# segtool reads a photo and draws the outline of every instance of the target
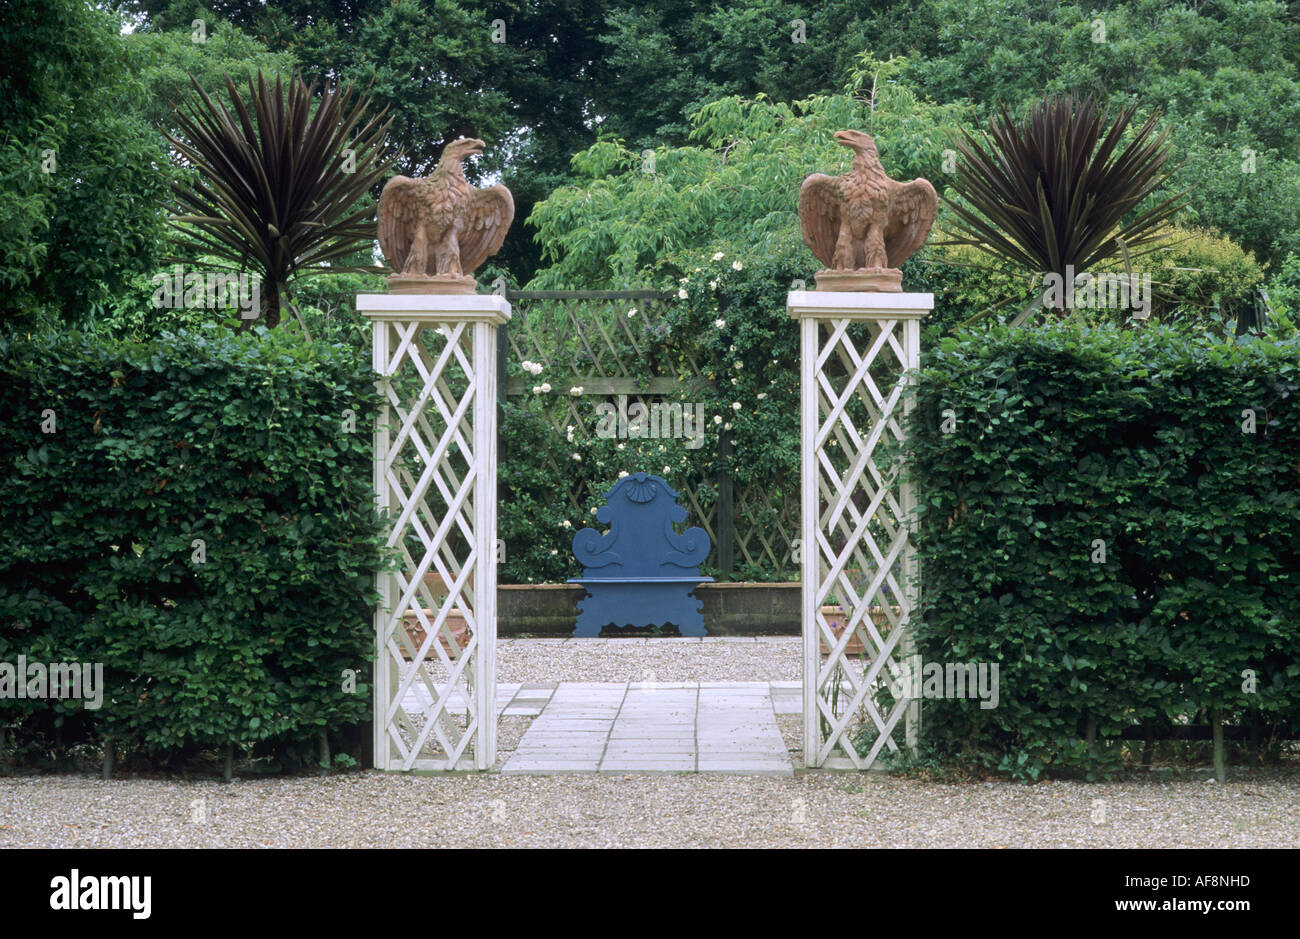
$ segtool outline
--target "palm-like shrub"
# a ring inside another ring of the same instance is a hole
[[[197,99],[185,99],[175,110],[180,137],[166,137],[193,169],[192,179],[175,182],[173,189],[184,213],[173,217],[181,258],[195,264],[203,256],[230,263],[236,270],[261,275],[265,324],[272,329],[280,323],[282,304],[298,312],[289,289],[294,276],[310,271],[365,272],[381,270],[373,265],[338,263],[371,246],[375,240],[374,205],[368,194],[391,169],[395,155],[388,149],[385,111],[367,120],[370,101],[364,94],[354,101],[353,89],[327,85],[316,101],[316,84],[308,86],[297,73],[283,88],[279,74],[271,87],[259,72],[248,86],[251,114],[228,75],[225,82],[231,109],[212,99],[192,77]]]
[[[1164,169],[1171,153],[1167,143],[1169,129],[1157,132],[1159,113],[1153,113],[1133,134],[1127,146],[1119,147],[1134,117],[1136,105],[1123,106],[1112,124],[1092,99],[1069,96],[1038,101],[1020,125],[1002,108],[980,140],[965,132],[953,143],[962,156],[952,187],[960,199],[943,198],[958,218],[950,244],[969,244],[1039,274],[1057,273],[1064,281],[1068,266],[1078,273],[1122,254],[1127,261],[1159,248],[1169,231],[1164,223],[1182,206],[1186,191],[1140,211],[1143,202],[1168,181],[1175,169]]]

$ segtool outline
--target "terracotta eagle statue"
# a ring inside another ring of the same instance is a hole
[[[816,274],[818,290],[901,290],[901,264],[925,243],[937,213],[937,196],[934,187],[924,178],[905,183],[890,179],[884,172],[872,137],[856,130],[844,130],[834,133],[836,142],[855,151],[851,171],[835,178],[821,173],[810,175],[802,184],[798,204],[803,240],[827,269]]]
[[[463,174],[463,160],[472,155],[481,155],[485,145],[482,140],[462,137],[447,144],[432,175],[419,179],[398,175],[385,184],[378,207],[378,237],[383,254],[395,273],[387,279],[393,293],[473,293],[477,283],[471,273],[500,248],[515,214],[513,196],[503,184],[480,190],[470,185]]]

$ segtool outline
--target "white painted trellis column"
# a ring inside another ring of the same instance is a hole
[[[912,683],[899,681],[910,647],[907,626],[918,596],[917,571],[908,530],[914,495],[901,475],[877,464],[879,444],[887,434],[900,443],[904,437],[901,418],[913,405],[907,393],[908,371],[919,365],[920,321],[933,307],[933,293],[789,292],[786,309],[799,322],[801,334],[801,494],[804,764],[809,767],[868,769],[883,747],[898,750],[893,731],[905,713],[905,744],[913,747],[919,719],[919,701],[904,698]],[[822,609],[838,605],[848,617],[842,635],[837,637]],[[870,745],[866,754],[859,755],[854,737],[862,713]],[[886,714],[876,698],[883,687],[890,687],[896,699]],[[854,634],[864,643],[865,659],[845,652]],[[887,620],[878,628],[869,614],[874,608]],[[869,419],[855,421],[850,408]]]
[[[376,505],[393,519],[387,543],[402,556],[401,570],[376,574],[381,601],[375,615],[374,759],[376,768],[396,770],[490,770],[496,759],[495,658],[496,635],[496,427],[497,327],[510,319],[510,303],[497,295],[370,294],[357,297],[357,310],[372,321],[374,367],[382,400],[376,426],[374,480]],[[441,574],[448,594],[437,604],[424,579],[427,573]],[[417,648],[404,624],[408,614],[418,622],[425,639]],[[449,623],[456,613],[462,616],[470,638],[458,640]],[[412,554],[412,540],[421,546]]]

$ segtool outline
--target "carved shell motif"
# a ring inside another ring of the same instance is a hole
[[[630,480],[626,487],[626,495],[630,501],[640,504],[651,502],[657,494],[658,490],[657,484],[643,473],[639,473]]]

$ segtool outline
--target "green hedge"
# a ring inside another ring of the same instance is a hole
[[[238,335],[213,327],[141,343],[77,336],[0,341],[0,661],[102,663],[107,691],[97,711],[78,700],[0,699],[0,724],[17,730],[13,738],[34,740],[58,727],[64,741],[112,738],[119,754],[129,747],[172,758],[226,745],[281,761],[367,716],[374,569],[382,554],[369,477],[374,391],[368,360],[343,346],[304,343],[285,330]],[[357,673],[355,688],[343,678],[349,668]]]
[[[1033,779],[1049,767],[1102,776],[1118,767],[1122,748],[1114,743],[1127,728],[1214,721],[1295,735],[1300,717],[1300,341],[1219,343],[1163,328],[1129,331],[1064,322],[1040,329],[997,329],[947,338],[925,356],[907,444],[918,495],[917,543],[924,589],[914,636],[924,661],[1000,663],[1000,703],[985,711],[973,700],[924,701],[923,753],[975,767]],[[1256,412],[1255,433],[1243,432],[1247,408]]]

